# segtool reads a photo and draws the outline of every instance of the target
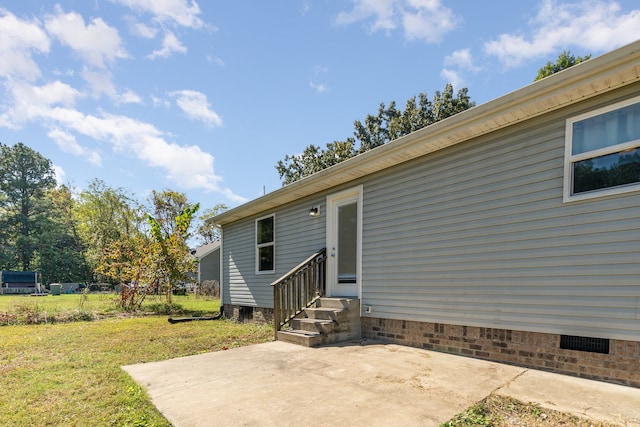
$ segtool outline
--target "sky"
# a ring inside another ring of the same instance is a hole
[[[58,182],[80,191],[97,177],[113,188],[122,188],[141,201],[147,200],[152,190],[173,190],[185,193],[190,201],[206,209],[222,202],[231,208],[282,187],[275,165],[287,155],[301,153],[308,144],[321,145],[353,136],[353,122],[377,113],[379,104],[395,101],[401,109],[409,98],[426,92],[430,99],[450,81],[456,90],[466,87],[472,100],[479,105],[532,83],[538,69],[567,49],[576,56],[599,55],[640,39],[640,3],[636,0],[485,0],[281,0],[201,1],[187,0],[0,0],[0,142],[10,146],[20,141],[52,161]]]

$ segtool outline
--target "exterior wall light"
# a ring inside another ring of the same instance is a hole
[[[317,206],[314,206],[310,209],[309,214],[310,217],[319,217],[320,215],[320,205],[315,205]]]

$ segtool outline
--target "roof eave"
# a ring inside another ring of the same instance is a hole
[[[427,154],[553,111],[574,103],[614,90],[631,82],[640,80],[640,40],[601,56],[582,63],[476,107],[467,110],[314,174],[218,215],[211,220],[220,226],[270,210],[276,207],[348,182]]]

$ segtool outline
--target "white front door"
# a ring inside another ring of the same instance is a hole
[[[362,205],[362,186],[332,195],[327,197],[327,243],[328,263],[327,292],[329,296],[344,296],[359,297],[359,293],[361,278],[361,253]]]

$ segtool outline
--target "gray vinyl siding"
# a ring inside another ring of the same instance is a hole
[[[324,198],[316,197],[287,205],[248,219],[223,226],[223,256],[224,260],[223,283],[223,303],[246,306],[273,308],[273,292],[270,284],[318,250],[325,246],[325,234],[326,220]],[[275,213],[275,274],[256,274],[255,253],[255,219]],[[314,218],[308,215],[310,208],[315,205],[321,205],[321,216]]]
[[[200,273],[199,278],[200,282],[211,280],[220,281],[220,251],[221,250],[217,249],[208,254],[200,260],[198,269]]]
[[[569,111],[539,118],[478,139],[457,145],[373,176],[365,182],[363,200],[363,266],[362,305],[373,306],[373,312],[364,316],[553,333],[640,340],[640,196],[638,192],[580,202],[563,203],[563,167],[565,118],[603,104],[601,100],[574,107]],[[639,92],[637,85],[618,96]]]

